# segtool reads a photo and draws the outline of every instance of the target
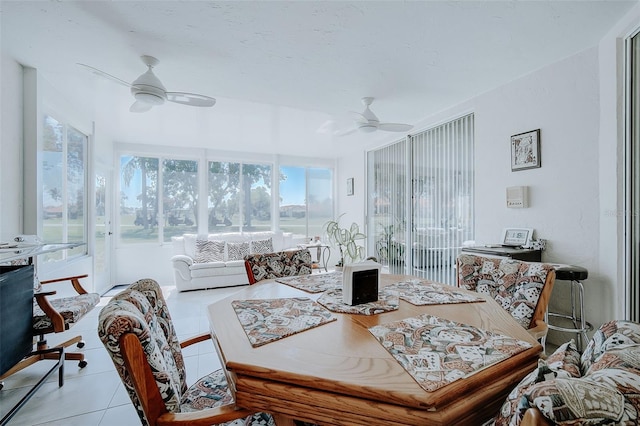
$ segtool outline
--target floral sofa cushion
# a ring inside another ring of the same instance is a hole
[[[526,262],[505,258],[492,258],[462,254],[458,258],[458,285],[465,289],[489,295],[494,299],[518,321],[527,330],[536,324],[531,324],[534,313],[549,272],[553,270],[552,266],[547,264]]]
[[[524,378],[509,396],[495,420],[495,425],[518,425],[527,409],[536,407],[549,420],[555,424],[566,425],[635,425],[640,424],[640,325],[631,322],[618,320],[603,324],[596,332],[580,357],[579,366],[575,365],[575,353],[571,354],[572,361],[561,367],[563,375],[558,369],[554,375],[549,375],[543,380],[531,380],[531,376],[538,370]],[[544,362],[550,366],[557,360],[556,354],[563,349],[564,345]]]
[[[307,275],[312,273],[312,261],[310,251],[306,249],[298,250],[284,251],[273,253],[263,253],[251,254],[245,257],[250,283],[254,283],[266,279],[270,279],[288,276],[303,275]]]

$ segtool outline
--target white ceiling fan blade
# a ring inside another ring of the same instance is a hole
[[[215,105],[216,99],[208,96],[197,94],[181,92],[166,92],[167,100],[173,102],[182,104],[187,105],[199,107],[211,107]]]
[[[402,132],[407,131],[413,128],[413,126],[408,124],[394,123],[379,123],[378,128],[380,130],[395,132]]]
[[[335,120],[327,120],[321,125],[320,125],[316,131],[316,133],[323,134],[327,134],[332,133],[335,131],[333,130],[336,126],[336,124]]]
[[[335,131],[334,134],[336,136],[345,136],[353,133],[357,131],[358,129],[357,127],[349,129],[340,131]]]
[[[131,106],[129,110],[131,112],[135,113],[139,113],[146,112],[152,109],[153,105],[148,103],[137,101],[135,101]]]
[[[125,81],[107,73],[98,69],[85,64],[78,63],[76,64],[99,76],[105,78],[129,88],[131,87],[131,84]]]
[[[357,112],[351,111],[349,111],[349,114],[352,119],[358,123],[366,124],[370,121],[362,114]]]

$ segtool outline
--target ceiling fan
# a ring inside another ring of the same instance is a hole
[[[148,68],[146,72],[141,75],[131,83],[125,81],[93,67],[83,64],[77,64],[96,74],[129,88],[136,101],[130,106],[130,111],[136,113],[149,111],[154,106],[160,105],[167,101],[198,107],[211,107],[217,102],[214,98],[204,95],[182,92],[168,92],[164,86],[153,72],[153,68],[159,63],[159,60],[152,56],[145,55],[141,56],[142,61]]]
[[[380,130],[394,132],[404,132],[409,130],[414,127],[408,124],[380,122],[377,116],[371,111],[370,106],[375,99],[372,97],[363,97],[361,100],[366,109],[362,113],[352,112],[349,113],[354,123],[355,127],[341,131],[339,130],[333,133],[339,136],[347,135],[357,131],[368,133]]]

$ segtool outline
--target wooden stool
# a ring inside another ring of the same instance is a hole
[[[555,268],[556,274],[556,286],[559,281],[569,282],[570,286],[571,310],[571,314],[552,313],[548,312],[548,325],[549,329],[567,333],[572,333],[577,335],[577,349],[582,352],[583,346],[588,340],[587,332],[593,329],[591,324],[586,321],[584,313],[584,288],[581,281],[587,279],[588,275],[587,269],[578,266],[568,265],[559,265]],[[557,325],[551,324],[551,318],[562,318],[571,321],[574,327],[564,327]]]

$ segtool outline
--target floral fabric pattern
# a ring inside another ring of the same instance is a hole
[[[581,356],[577,351],[573,342],[563,345],[545,361],[540,361],[538,369],[523,379],[510,395],[495,420],[495,425],[519,425],[527,409],[536,408],[552,423],[562,425],[621,425],[628,426],[640,424],[640,325],[629,321],[617,320],[603,324],[596,332]]]
[[[284,251],[273,253],[266,253],[262,254],[258,253],[245,256],[245,260],[249,267],[254,279],[252,282],[256,282],[267,279],[272,279],[289,276],[304,275],[308,275],[312,273],[312,262],[311,255],[308,249],[299,250]]]
[[[318,293],[343,286],[342,285],[343,272],[338,271],[333,271],[333,272],[287,277],[277,278],[276,281],[309,293]]]
[[[458,286],[465,289],[489,295],[514,317],[525,329],[531,328],[533,315],[537,306],[542,289],[547,279],[547,275],[553,270],[553,266],[546,264],[525,262],[504,258],[488,258],[479,256],[463,254],[458,257]]]
[[[354,305],[348,305],[343,302],[343,293],[342,288],[336,288],[325,291],[318,299],[318,303],[324,306],[332,312],[366,315],[374,315],[397,310],[399,306],[399,300],[398,295],[382,290],[378,292],[378,299],[377,301]]]
[[[71,297],[66,297],[53,299],[47,299],[55,310],[61,314],[64,320],[65,329],[69,329],[71,325],[79,321],[83,316],[94,308],[100,302],[100,296],[96,293],[89,293],[85,294],[81,294]],[[50,319],[40,307],[34,297],[33,306],[33,330],[34,334],[45,334],[53,332],[53,325]]]

